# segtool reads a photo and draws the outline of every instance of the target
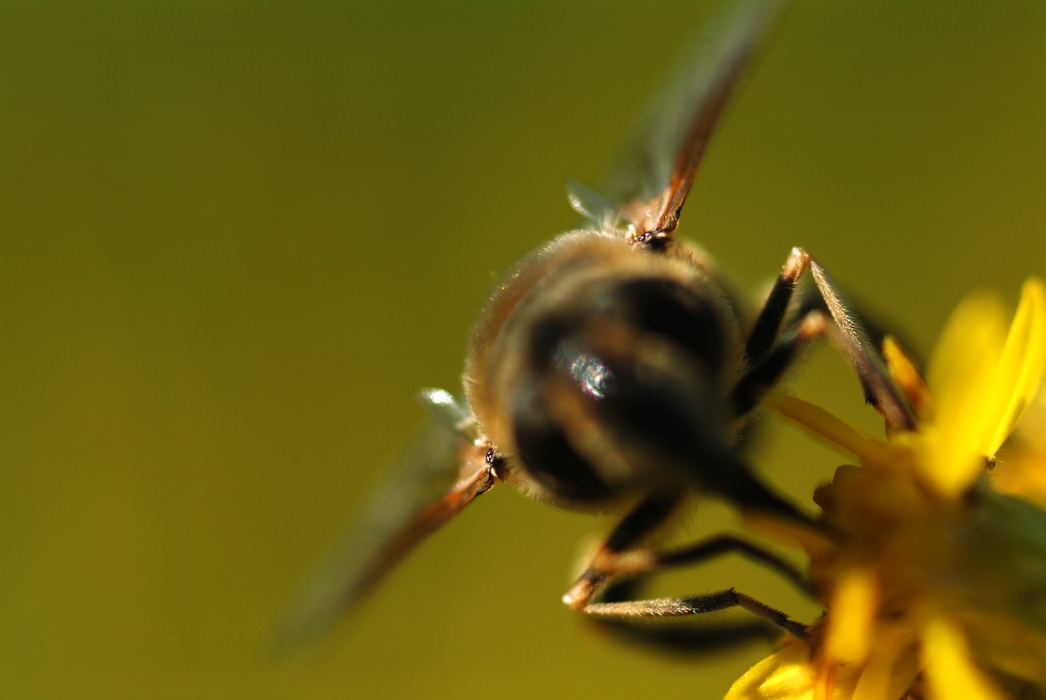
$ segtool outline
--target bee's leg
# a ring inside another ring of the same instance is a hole
[[[812,275],[834,321],[837,332],[833,332],[830,337],[845,355],[857,374],[865,394],[866,401],[879,411],[886,420],[888,427],[911,430],[915,427],[914,413],[907,401],[894,383],[878,352],[871,344],[856,314],[850,307],[832,277],[814,260],[810,258],[809,265]]]
[[[564,597],[564,602],[571,607],[580,611],[585,611],[599,588],[612,578],[621,576],[642,577],[674,567],[702,563],[726,554],[737,553],[775,571],[805,593],[811,593],[810,583],[802,572],[788,561],[769,551],[733,535],[718,535],[681,548],[660,552],[645,548],[637,548],[618,553],[613,557],[605,555],[597,575],[592,567],[584,573]]]
[[[654,560],[658,569],[701,563],[719,556],[731,553],[739,554],[773,570],[792,583],[804,593],[811,593],[811,585],[803,572],[786,560],[774,553],[733,535],[719,535],[681,548],[656,554]]]
[[[828,330],[825,316],[821,312],[814,310],[804,314],[796,323],[758,363],[751,367],[743,374],[734,387],[729,398],[729,404],[735,416],[741,416],[749,412],[759,401],[778,381],[793,362],[799,351],[810,341],[822,335]]]
[[[676,654],[699,655],[719,652],[757,641],[771,643],[780,636],[780,628],[761,618],[753,617],[742,617],[727,619],[715,616],[663,623],[647,619],[600,617],[586,618],[600,628],[613,634],[625,642]],[[644,598],[641,592],[645,577],[618,578],[599,593],[600,602],[625,602]]]
[[[787,314],[796,285],[801,274],[808,267],[810,260],[808,255],[802,248],[793,248],[778,277],[765,300],[754,325],[746,341],[745,358],[747,365],[751,367],[762,361],[774,345],[779,333],[781,325]]]
[[[644,538],[664,523],[684,498],[683,494],[656,492],[645,497],[614,529],[601,544],[592,557],[587,567],[563,599],[568,606],[575,607],[584,606],[600,586],[611,576],[618,576],[628,570],[627,551],[633,549]],[[633,571],[645,571],[645,565],[640,564],[638,568],[633,567]]]
[[[808,634],[806,625],[793,620],[784,613],[732,588],[726,590],[691,597],[663,598],[617,602],[593,602],[580,611],[595,618],[623,621],[636,621],[700,615],[719,611],[734,607],[740,607],[768,621],[798,638],[806,639]]]
[[[760,372],[766,377],[776,380],[787,365],[779,367],[775,372],[773,363],[767,364],[777,352],[776,340],[791,301],[798,278],[805,269],[809,268],[826,307],[835,322],[836,330],[829,333],[834,343],[841,349],[858,376],[867,401],[882,414],[891,428],[911,429],[914,425],[913,412],[891,379],[878,353],[871,344],[857,317],[829,274],[801,248],[793,248],[777,280],[771,290],[747,339],[745,355],[749,368],[749,373]],[[748,402],[743,391],[738,393],[742,405],[750,409],[754,402]],[[795,352],[786,350],[778,360],[785,359],[790,361]],[[796,323],[802,323],[805,313]]]
[[[836,322],[828,323],[819,309],[805,311],[763,359],[744,373],[732,390],[729,400],[734,416],[741,416],[750,411],[775,384],[790,366],[801,349],[811,340],[824,335],[846,356],[860,379],[866,398],[885,418],[889,427],[907,429],[913,425],[913,415],[906,399],[902,398],[879,358],[877,353]]]
[[[775,627],[785,629],[794,635],[802,637],[806,628],[777,610],[732,589],[702,596],[645,600],[641,598],[641,588],[650,575],[677,566],[700,563],[728,553],[740,554],[776,571],[805,593],[811,593],[810,583],[799,569],[779,556],[733,535],[720,535],[680,548],[664,552],[636,549],[623,553],[619,560],[620,566],[605,569],[599,582],[604,586],[597,592],[583,576],[564,598],[574,608],[632,640],[679,652],[702,652],[728,645],[744,643],[759,638],[773,639]],[[696,625],[649,624],[661,618],[691,616],[720,610],[740,605],[776,627],[755,620]]]

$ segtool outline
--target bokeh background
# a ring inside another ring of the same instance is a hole
[[[494,276],[529,249],[574,223],[563,194],[566,176],[594,184],[652,88],[713,7],[709,2],[189,2],[58,2],[6,0],[0,10],[0,696],[14,698],[716,697],[767,648],[754,646],[701,659],[669,657],[621,644],[592,630],[559,604],[581,542],[608,522],[533,503],[504,486],[484,497],[397,571],[352,628],[317,650],[280,662],[267,656],[270,630],[303,576],[422,417],[411,396],[422,386],[456,387],[467,330]],[[801,243],[925,355],[954,302],[972,286],[992,286],[1013,301],[1023,276],[1046,272],[1046,6],[1042,2],[800,2],[727,117],[684,213],[683,227],[751,289],[776,274],[790,247]],[[842,459],[772,419],[753,460],[769,478],[803,499]],[[671,577],[664,592],[689,593],[736,585],[810,620],[818,610],[756,567],[729,561]],[[877,426],[841,360],[819,349],[791,379],[792,390],[870,428]],[[695,529],[733,527],[730,511],[711,504],[697,516]]]

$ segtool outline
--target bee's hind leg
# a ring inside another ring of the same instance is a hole
[[[781,630],[803,640],[808,637],[807,627],[780,611],[732,588],[698,596],[646,599],[642,597],[642,587],[650,576],[641,574],[614,579],[604,578],[605,585],[578,610],[595,623],[628,641],[676,653],[703,654],[760,640],[771,641],[779,637]],[[787,578],[805,591],[809,585],[799,571],[773,554],[731,536],[720,536],[661,557],[666,566],[697,561],[730,551],[747,554],[785,574]],[[748,619],[715,620],[697,619],[733,607],[740,607],[756,615]]]
[[[652,574],[677,566],[696,564],[730,553],[740,554],[775,571],[804,592],[809,593],[810,585],[800,570],[779,556],[733,535],[720,535],[679,548],[660,552],[638,544],[666,521],[681,500],[680,496],[653,494],[644,499],[610,534],[593,557],[588,567],[564,597],[564,603],[587,616],[612,624],[614,628],[640,640],[684,649],[711,646],[718,640],[729,639],[739,641],[743,638],[767,635],[767,626],[756,622],[720,625],[704,629],[688,629],[650,626],[643,623],[666,618],[693,616],[738,606],[798,637],[805,637],[806,627],[773,608],[733,589],[698,596],[675,598],[641,599],[638,592],[640,584]]]
[[[641,551],[636,549],[639,543],[666,523],[684,499],[686,494],[655,492],[644,497],[607,536],[590,559],[588,566],[563,598],[564,603],[575,609],[581,609],[608,579],[629,572],[637,573],[646,569],[645,564],[639,562],[638,569],[628,558],[628,551]]]
[[[780,637],[780,628],[760,618],[753,617],[725,620],[717,619],[702,619],[698,625],[695,620],[682,620],[666,624],[650,619],[590,617],[591,623],[626,643],[634,644],[661,652],[692,656],[719,652],[756,642],[771,643]],[[642,598],[641,590],[645,577],[628,577],[610,582],[600,593],[601,602],[613,603],[634,600]]]
[[[589,567],[564,597],[564,602],[574,609],[589,615],[606,618],[633,618],[674,617],[699,614],[739,606],[800,637],[805,627],[772,608],[732,589],[704,595],[682,598],[663,598],[648,600],[622,600],[620,585],[610,580],[623,577],[633,586],[649,575],[674,567],[702,563],[727,554],[739,554],[776,572],[803,592],[809,594],[812,588],[805,575],[788,561],[765,549],[733,535],[718,535],[683,547],[665,551],[637,548],[622,552],[613,558],[603,557],[600,568]]]
[[[725,590],[689,597],[667,597],[616,602],[592,602],[580,611],[595,618],[635,622],[701,615],[720,611],[735,607],[740,607],[767,621],[800,639],[808,638],[807,626],[792,619],[784,613],[747,595],[730,588]]]
[[[805,593],[810,593],[811,588],[804,574],[792,564],[772,552],[733,535],[719,535],[679,548],[661,552],[644,547],[619,548],[611,545],[622,526],[629,524],[629,520],[646,506],[652,511],[652,503],[646,501],[624,520],[599,549],[587,568],[563,598],[564,603],[577,610],[584,611],[601,587],[612,579],[627,576],[647,575],[670,568],[701,563],[730,553],[739,554],[776,572]]]

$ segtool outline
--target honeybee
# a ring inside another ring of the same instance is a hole
[[[810,341],[825,334],[845,353],[871,402],[892,426],[910,426],[913,418],[830,276],[804,250],[794,247],[753,321],[743,314],[711,259],[700,248],[673,236],[685,201],[722,111],[778,21],[783,1],[738,0],[696,42],[671,81],[643,115],[632,141],[598,193],[571,182],[567,198],[586,223],[526,255],[497,283],[472,332],[463,372],[464,402],[443,390],[429,389],[420,394],[432,417],[401,457],[354,526],[321,565],[280,629],[281,644],[295,646],[320,636],[359,605],[390,570],[418,544],[499,482],[508,482],[533,498],[566,508],[588,511],[628,510],[563,599],[568,606],[587,615],[614,620],[691,615],[738,605],[802,637],[804,627],[780,612],[733,589],[690,598],[624,600],[614,581],[733,552],[752,557],[805,589],[804,574],[770,552],[733,536],[720,536],[665,553],[638,547],[693,493],[722,498],[740,509],[824,532],[823,527],[761,480],[738,452],[738,434],[748,415]],[[824,304],[793,314],[795,285],[809,268]]]

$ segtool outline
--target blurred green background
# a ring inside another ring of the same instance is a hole
[[[716,697],[767,648],[757,646],[700,660],[663,657],[597,635],[560,604],[580,542],[607,523],[534,503],[503,486],[479,501],[395,573],[351,631],[315,653],[277,663],[266,656],[269,632],[302,577],[421,418],[412,393],[423,385],[456,388],[467,330],[496,272],[574,221],[563,194],[566,176],[595,184],[646,96],[713,7],[709,2],[326,3],[322,2],[8,2],[0,6],[0,696],[13,698]],[[791,245],[803,245],[925,354],[953,304],[973,285],[996,286],[1012,300],[1025,274],[1046,272],[1046,9],[1042,2],[800,2],[724,123],[684,213],[682,228],[752,288],[777,273]],[[772,424],[754,459],[772,480],[803,498],[843,460],[789,428]],[[664,590],[686,594],[735,585],[810,620],[818,611],[761,570],[733,561],[675,576]],[[792,380],[793,390],[871,428],[876,426],[844,365],[831,351],[818,350]],[[710,505],[697,524],[719,528],[730,513]]]

